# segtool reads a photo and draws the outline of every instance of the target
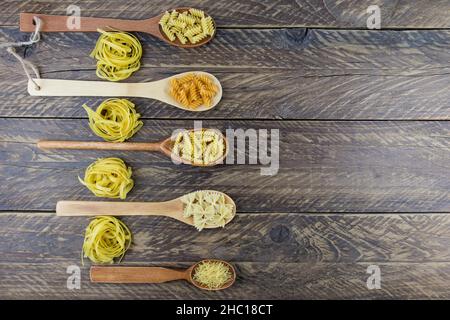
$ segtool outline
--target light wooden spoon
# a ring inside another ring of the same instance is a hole
[[[131,20],[107,18],[79,17],[80,24],[79,28],[71,28],[69,22],[76,18],[73,16],[66,16],[50,15],[34,13],[20,13],[20,30],[24,32],[34,32],[36,27],[33,18],[38,16],[42,21],[41,32],[95,32],[99,29],[107,30],[114,29],[114,30],[144,32],[152,35],[172,45],[185,48],[197,47],[206,44],[214,38],[216,31],[214,31],[214,34],[194,44],[189,43],[183,44],[177,39],[172,41],[166,37],[159,24],[160,19],[164,13],[152,18],[141,20]],[[174,9],[180,13],[189,10],[189,8],[183,7]]]
[[[57,201],[56,212],[57,216],[97,216],[101,215],[122,216],[134,216],[138,215],[149,216],[167,216],[185,223],[192,226],[195,226],[193,219],[193,217],[185,217],[183,214],[185,204],[181,200],[182,196],[175,199],[163,202],[127,202],[105,201]],[[236,206],[232,198],[225,194],[225,193],[213,190],[202,190],[219,193],[224,195],[226,203],[233,205],[233,212],[231,218],[225,223],[227,224],[236,216]],[[218,228],[215,226],[208,226],[204,228]]]
[[[158,151],[170,157],[175,161],[194,166],[199,166],[204,167],[217,165],[223,163],[229,151],[229,145],[225,136],[219,131],[215,129],[193,129],[188,131],[191,132],[201,130],[208,130],[216,132],[224,140],[225,148],[223,155],[214,162],[203,164],[198,163],[187,160],[172,152],[174,144],[174,135],[160,142],[125,142],[119,143],[87,141],[60,141],[42,140],[37,142],[38,148],[46,150],[51,149],[62,149],[85,150],[104,150],[127,151]]]
[[[90,270],[90,276],[91,282],[102,283],[160,283],[177,280],[185,280],[197,287],[206,290],[220,290],[225,289],[233,285],[236,279],[236,272],[233,266],[229,263],[222,260],[211,259],[207,259],[199,262],[186,269],[173,269],[158,267],[132,267],[110,266],[92,266]],[[201,284],[194,280],[194,276],[196,268],[201,262],[220,262],[226,265],[232,274],[232,279],[219,288],[209,288]]]
[[[33,96],[90,96],[113,97],[137,97],[155,99],[184,110],[196,112],[210,110],[218,104],[222,97],[222,87],[219,80],[213,75],[206,72],[194,71],[179,74],[163,79],[151,82],[135,83],[123,83],[103,81],[59,80],[61,79],[35,79],[28,81],[28,93]],[[169,93],[169,82],[171,78],[176,78],[184,76],[191,73],[202,74],[209,76],[217,87],[218,91],[214,97],[210,106],[203,105],[197,108],[193,109],[184,106],[174,99]],[[39,88],[35,87],[37,83]]]

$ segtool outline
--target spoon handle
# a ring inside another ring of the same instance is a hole
[[[187,270],[179,270],[156,267],[117,267],[95,266],[91,266],[90,273],[91,282],[110,283],[159,283],[177,280],[187,280],[189,276]]]
[[[38,148],[43,149],[65,149],[88,150],[99,150],[134,151],[160,151],[160,142],[155,143],[133,142],[114,143],[108,142],[102,142],[80,141],[58,141],[42,140],[37,143]]]
[[[64,80],[56,79],[37,79],[29,80],[28,85],[28,91],[31,96],[89,96],[112,97],[138,97],[154,99],[167,103],[174,104],[166,92],[168,87],[168,78],[151,82],[133,83],[123,83],[103,81]],[[34,81],[40,87],[36,88]]]
[[[137,215],[152,216],[168,216],[182,221],[183,203],[177,199],[168,201],[162,202],[123,202],[101,201],[58,201],[56,208],[56,214],[59,216],[93,216],[102,215],[125,216],[133,216]]]
[[[99,29],[107,30],[110,29],[114,29],[124,31],[135,31],[150,32],[151,19],[143,20],[128,20],[122,19],[102,18],[86,17],[51,15],[32,13],[20,13],[20,30],[24,32],[33,32],[36,28],[32,18],[39,17],[42,21],[41,32],[95,32]],[[79,25],[74,23],[79,17]]]

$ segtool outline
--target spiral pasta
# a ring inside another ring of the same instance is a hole
[[[131,74],[140,68],[140,60],[142,56],[142,47],[138,39],[130,33],[117,31],[106,31],[98,29],[101,34],[94,49],[90,55],[93,58],[97,59],[97,68],[96,73],[99,78],[111,81],[118,81],[126,79],[131,76]]]
[[[211,77],[205,74],[189,73],[181,77],[176,77],[169,80],[169,94],[178,102],[182,105],[188,108],[195,109],[201,106],[211,106],[215,96],[218,92],[218,88],[211,78]]]
[[[139,120],[140,114],[136,112],[134,103],[126,99],[111,98],[102,102],[95,111],[91,110],[85,103],[83,107],[88,114],[89,120],[89,125],[92,131],[98,136],[103,138],[104,140],[112,142],[122,142],[130,138],[143,126],[143,122]]]
[[[215,25],[213,20],[210,16],[206,16],[203,10],[191,8],[186,11],[178,11],[174,10],[170,12],[166,11],[162,16],[159,22],[162,31],[171,42],[174,42],[177,38],[181,44],[195,44],[206,38],[214,35],[215,31]]]
[[[83,257],[88,257],[93,263],[113,263],[115,258],[119,258],[119,263],[130,246],[132,236],[130,230],[123,222],[116,218],[111,216],[98,216],[90,222],[85,231],[85,237],[82,249],[82,261],[84,265]]]
[[[132,171],[131,167],[127,167],[123,160],[116,158],[101,158],[88,166],[85,172],[84,180],[78,177],[79,181],[84,185],[97,197],[116,198],[125,199],[127,194],[134,186],[134,182],[131,177],[132,175]]]
[[[233,218],[234,211],[235,209],[233,204],[227,203],[225,197],[222,193],[206,190],[189,193],[181,198],[181,200],[184,204],[184,217],[193,217],[194,225],[199,231],[206,227],[222,227]]]
[[[226,145],[223,136],[215,130],[207,129],[201,129],[203,130],[189,131],[184,131],[180,132],[176,135],[172,149],[173,154],[196,165],[206,165],[214,163],[223,158]]]

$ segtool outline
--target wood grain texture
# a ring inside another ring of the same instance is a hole
[[[347,28],[366,28],[369,15],[366,11],[370,5],[379,5],[381,12],[381,28],[450,28],[450,18],[448,14],[450,6],[446,0],[354,0],[312,0],[306,1],[278,0],[274,1],[268,0],[235,0],[227,1],[226,6],[222,3],[213,0],[203,1],[189,0],[182,3],[186,7],[190,6],[201,8],[213,16],[219,27],[264,27],[297,26]],[[25,1],[14,0],[2,2],[0,6],[0,25],[17,25],[19,12],[34,12],[50,14],[66,14],[67,6],[75,4],[80,7],[82,15],[87,16],[135,19],[144,19],[157,15],[165,10],[181,6],[179,1],[150,1],[136,0],[126,1],[112,0],[107,2],[82,0],[74,2],[69,0]]]
[[[449,122],[388,122],[358,121],[354,122],[316,121],[204,121],[202,126],[220,129],[278,129],[280,133],[280,157],[278,174],[271,176],[261,176],[261,164],[236,165],[225,165],[207,168],[174,165],[166,156],[157,153],[59,150],[55,152],[38,150],[34,143],[40,139],[85,140],[101,140],[93,137],[85,120],[0,119],[0,173],[6,183],[0,184],[0,210],[54,210],[57,200],[95,200],[94,196],[78,183],[77,176],[82,176],[85,168],[98,157],[117,156],[122,158],[134,169],[135,187],[130,193],[128,199],[132,201],[161,201],[173,198],[198,189],[217,189],[230,195],[236,202],[238,212],[450,212],[449,162],[450,158]],[[148,121],[132,141],[157,141],[172,134],[173,130],[194,127],[193,121],[160,120]]]
[[[190,50],[185,54],[178,49],[155,41],[148,36],[140,35],[144,46],[143,67],[128,81],[135,82],[152,81],[186,71],[197,70],[211,72],[219,78],[224,89],[223,99],[217,107],[207,113],[195,114],[174,108],[153,100],[133,99],[144,118],[188,118],[311,119],[392,119],[411,119],[448,120],[450,112],[450,65],[450,31],[382,31],[279,29],[239,30],[219,30],[216,40],[204,47]],[[81,105],[86,102],[92,106],[98,105],[103,98],[57,97],[30,97],[26,90],[26,78],[14,59],[6,51],[0,51],[0,100],[0,117],[86,117]],[[38,65],[44,78],[95,80],[94,61],[88,56],[97,38],[96,34],[51,34],[43,36],[43,42],[19,52]],[[14,28],[0,28],[0,41],[23,40],[26,36]]]
[[[450,215],[442,214],[286,214],[280,213],[242,214],[231,224],[224,229],[216,232],[198,232],[175,222],[171,223],[163,218],[128,217],[123,219],[134,233],[134,243],[123,261],[123,265],[148,265],[172,267],[186,267],[203,258],[219,257],[231,261],[237,268],[238,278],[236,284],[229,289],[214,293],[201,291],[183,282],[168,283],[160,285],[132,285],[90,284],[88,275],[89,263],[82,267],[82,279],[81,290],[67,290],[66,285],[67,276],[66,269],[69,265],[80,265],[79,255],[82,242],[82,232],[88,222],[87,218],[60,218],[51,213],[11,213],[5,212],[0,214],[0,236],[2,261],[0,265],[0,298],[15,299],[71,298],[100,299],[255,299],[325,299],[414,298],[449,298],[450,250]],[[374,264],[381,268],[382,290],[367,290],[367,267]]]
[[[133,233],[133,245],[124,259],[123,263],[137,263],[179,261],[199,261],[206,258],[214,258],[237,262],[322,263],[370,263],[374,262],[393,263],[415,262],[420,263],[450,261],[450,215],[433,213],[425,214],[320,214],[308,213],[304,214],[290,213],[239,213],[235,219],[223,229],[204,230],[199,233],[196,229],[165,217],[121,217]],[[90,221],[90,217],[59,217],[53,212],[45,213],[1,212],[0,217],[0,240],[3,245],[0,249],[3,263],[45,263],[52,259],[79,262],[84,230]]]

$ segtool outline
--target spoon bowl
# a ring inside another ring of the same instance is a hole
[[[229,144],[227,138],[223,134],[223,133],[216,129],[192,129],[187,132],[193,132],[200,131],[204,130],[213,131],[224,141],[225,148],[221,157],[212,162],[204,164],[199,164],[181,157],[173,153],[173,149],[175,141],[176,134],[173,135],[160,143],[160,149],[163,153],[172,158],[172,160],[176,162],[194,166],[206,167],[218,165],[223,163],[228,154],[229,150]]]
[[[214,32],[213,34],[194,44],[189,43],[183,44],[182,44],[177,37],[175,41],[171,41],[163,32],[161,27],[158,22],[159,31],[161,36],[161,39],[170,44],[176,46],[186,48],[192,48],[201,46],[211,41],[215,36],[217,31],[214,19],[212,19],[212,20],[214,24]],[[187,11],[191,8],[187,7],[179,7],[181,8],[177,8],[170,10],[169,11],[169,12],[173,10],[178,11],[176,12],[182,13]],[[160,20],[164,13],[159,16],[159,20],[158,21]],[[205,17],[210,17],[209,15],[205,13]]]
[[[201,46],[207,43],[213,39],[216,33],[207,37],[197,43],[193,44],[189,43],[183,44],[177,39],[171,42],[162,31],[159,22],[164,13],[148,19],[138,20],[134,20],[107,18],[83,17],[76,17],[80,20],[78,25],[70,23],[74,21],[74,16],[51,15],[35,13],[20,13],[20,30],[23,32],[31,32],[35,31],[36,27],[34,20],[35,16],[42,21],[41,32],[96,32],[100,29],[107,30],[116,30],[132,32],[142,32],[147,33],[171,45],[184,48],[191,48]],[[180,12],[184,12],[190,9],[189,7],[181,7],[168,10],[170,11],[174,10]],[[209,16],[206,12],[204,16]],[[215,23],[213,18],[214,26]]]
[[[136,97],[154,99],[184,110],[194,112],[200,112],[209,110],[215,107],[221,101],[223,90],[219,80],[213,75],[209,73],[201,71],[190,71],[171,76],[157,81],[138,83],[123,83],[103,81],[59,80],[61,79],[33,79],[28,81],[28,93],[32,96],[90,96],[113,97]],[[184,76],[190,73],[202,74],[211,78],[214,83],[217,87],[218,91],[214,97],[210,106],[201,105],[197,108],[193,109],[184,106],[177,101],[169,94],[170,82],[171,78],[176,78]]]
[[[236,280],[236,273],[235,268],[231,264],[227,262],[222,260],[212,259],[206,259],[199,262],[198,262],[189,268],[188,270],[190,270],[189,275],[189,280],[192,284],[198,288],[205,290],[213,291],[222,290],[228,288],[234,284]],[[194,280],[194,275],[197,268],[199,264],[206,262],[217,262],[222,263],[228,267],[232,275],[231,279],[220,287],[218,288],[210,288],[203,285]]]
[[[186,269],[176,269],[157,267],[134,267],[112,266],[91,266],[90,273],[90,278],[91,282],[100,283],[144,283],[148,284],[153,283],[161,283],[178,280],[184,280],[190,283],[196,287],[205,290],[213,291],[222,290],[228,288],[236,282],[236,272],[234,267],[226,261],[213,259],[207,259],[199,262]],[[193,277],[196,268],[201,262],[220,262],[226,265],[229,269],[232,275],[231,279],[221,287],[217,288],[210,288],[203,286],[195,281]]]

